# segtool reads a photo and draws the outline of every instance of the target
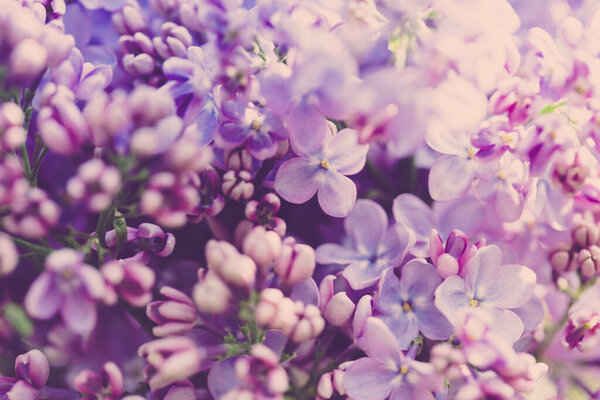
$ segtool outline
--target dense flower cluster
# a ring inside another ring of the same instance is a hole
[[[0,400],[305,400],[600,399],[600,93],[600,5],[588,0],[0,0]]]

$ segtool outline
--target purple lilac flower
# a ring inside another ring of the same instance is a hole
[[[353,210],[343,223],[350,240],[349,246],[342,246],[331,243],[322,245],[317,248],[317,261],[322,264],[338,264],[347,265],[342,274],[348,281],[353,289],[361,289],[369,286],[377,282],[384,271],[388,268],[399,266],[414,242],[414,236],[401,225],[393,225],[388,228],[388,219],[383,209],[376,202],[369,200],[359,200]]]
[[[26,295],[24,302],[25,307],[30,316],[38,319],[47,320],[60,313],[63,321],[70,330],[79,334],[89,333],[94,327],[96,323],[96,305],[103,297],[105,293],[105,284],[99,271],[83,262],[84,254],[70,249],[63,249],[52,252],[47,258],[45,264],[45,271],[34,281]]]
[[[115,400],[120,399],[123,392],[123,376],[118,366],[112,362],[106,362],[103,365],[99,375],[90,370],[84,370],[78,373],[74,380],[74,384],[77,389],[86,396],[92,398],[97,397],[107,400]]]
[[[442,389],[442,381],[434,375],[433,367],[429,364],[417,361],[410,356],[403,353],[395,337],[381,320],[371,317],[365,322],[365,349],[367,356],[354,361],[345,371],[343,384],[347,394],[352,398],[368,400],[383,400],[389,398],[395,400],[407,398],[424,399],[422,400],[434,399],[432,392]]]
[[[516,341],[523,332],[523,322],[511,309],[520,307],[527,303],[532,296],[536,281],[536,274],[528,268],[520,265],[501,265],[502,254],[498,246],[484,246],[464,267],[464,276],[453,275],[445,279],[435,291],[435,303],[438,308],[455,327],[460,325],[465,314],[472,312],[484,313],[490,315],[493,325],[489,328],[510,343]]]
[[[259,110],[251,103],[244,104],[243,102],[235,101],[227,101],[222,106],[222,121],[217,138],[227,147],[240,146],[238,145],[247,144],[250,154],[256,158],[262,160],[273,157],[277,151],[278,142],[287,138],[288,134],[283,123],[275,116],[270,113]]]
[[[375,308],[379,317],[390,329],[396,337],[399,346],[403,349],[408,349],[412,340],[414,340],[421,331],[425,337],[435,340],[446,340],[453,334],[453,329],[447,319],[442,315],[433,302],[433,294],[441,280],[431,265],[421,260],[413,260],[402,267],[399,280],[390,269],[380,282],[378,294],[374,300]]]
[[[350,129],[344,129],[327,138],[318,150],[307,153],[299,153],[299,157],[287,161],[279,168],[275,180],[275,189],[285,200],[297,204],[306,202],[317,193],[320,206],[326,214],[336,217],[343,217],[348,215],[352,209],[356,200],[356,188],[353,181],[345,176],[358,173],[364,166],[369,145],[359,145],[357,141],[357,132]]]

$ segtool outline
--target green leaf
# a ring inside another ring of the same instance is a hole
[[[2,313],[4,317],[21,337],[28,338],[32,335],[33,331],[33,324],[21,306],[15,303],[10,302],[10,303],[5,304],[2,310]]]
[[[127,227],[125,218],[121,214],[117,212],[118,216],[114,219],[113,224],[116,234],[117,244],[115,254],[115,258],[117,258],[120,252],[123,248],[126,243],[127,235]]]
[[[540,115],[548,114],[549,113],[553,112],[559,108],[567,104],[566,100],[561,102],[553,104],[550,104],[546,106],[541,110]]]

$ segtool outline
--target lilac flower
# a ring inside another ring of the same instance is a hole
[[[65,86],[47,83],[42,90],[40,97],[40,104],[42,107],[37,117],[37,124],[39,128],[41,137],[49,148],[61,154],[71,154],[79,150],[87,135],[88,129],[84,118],[81,112],[75,103],[75,96],[72,91]]]
[[[35,349],[16,357],[15,364],[15,372],[16,378],[4,377],[0,377],[0,398],[4,399],[37,400],[40,395],[40,391],[45,385],[49,375],[50,369],[49,363],[46,357],[41,351]]]
[[[92,398],[100,398],[104,400],[116,400],[120,399],[124,388],[123,376],[118,366],[113,362],[107,362],[103,364],[100,374],[99,375],[90,370],[82,370],[75,376],[74,385],[81,393]]]
[[[419,259],[411,261],[402,267],[400,280],[395,276],[392,270],[389,270],[380,282],[378,294],[374,299],[375,310],[379,313],[379,317],[390,329],[396,336],[400,348],[408,349],[412,340],[416,338],[420,330],[426,338],[437,340],[444,340],[449,338],[453,332],[452,326],[436,307],[433,301],[433,293],[442,280],[431,265]]]
[[[13,103],[8,102],[0,104],[0,148],[5,151],[15,150],[25,142],[26,134],[25,130],[23,126],[25,118],[23,112],[19,106]]]
[[[357,141],[357,132],[350,129],[344,129],[332,136],[328,136],[319,149],[309,153],[299,153],[299,157],[287,161],[279,168],[275,180],[275,189],[285,200],[297,204],[304,203],[317,193],[319,203],[324,212],[335,217],[346,217],[352,209],[356,200],[356,188],[353,181],[345,176],[358,173],[364,166],[369,145],[359,145]]]
[[[83,56],[79,50],[74,48],[71,53],[68,60],[64,61],[52,70],[52,81],[59,85],[63,85],[69,88],[74,93],[76,98],[84,100],[89,100],[93,95],[109,86],[112,80],[112,68],[108,65],[101,65],[95,66],[88,62],[84,62]]]
[[[86,201],[89,211],[96,212],[100,212],[112,204],[114,197],[119,189],[121,182],[119,170],[116,167],[107,165],[100,159],[92,159],[83,164],[78,168],[77,175],[71,178],[67,183],[67,191],[70,197],[77,201]]]
[[[361,289],[376,283],[386,268],[399,266],[410,248],[414,243],[414,235],[401,225],[394,225],[388,228],[388,219],[383,208],[373,201],[360,199],[353,210],[343,223],[350,240],[350,246],[343,247],[332,243],[322,245],[317,248],[317,262],[324,264],[329,263],[347,265],[342,274],[348,281],[353,289]]]
[[[158,337],[184,334],[190,331],[195,325],[197,318],[196,308],[192,299],[182,292],[172,287],[165,286],[160,289],[160,293],[166,300],[155,301],[149,304],[146,309],[146,315],[153,321],[160,325],[153,328],[153,333]]]
[[[462,323],[465,314],[475,311],[490,315],[492,322],[491,330],[500,335],[511,344],[520,337],[523,331],[523,322],[511,309],[520,307],[527,303],[532,296],[536,281],[536,274],[528,268],[520,265],[501,265],[501,250],[495,246],[485,246],[464,266],[463,277],[454,275],[446,278],[435,291],[435,303],[438,308],[455,327]]]
[[[252,103],[245,103],[238,101],[227,101],[222,106],[222,117],[223,121],[220,127],[217,143],[221,143],[225,146],[232,147],[247,144],[250,154],[256,158],[262,160],[273,157],[277,151],[278,142],[287,138],[288,134],[283,124],[277,117],[270,113],[256,108]]]
[[[32,284],[24,300],[25,310],[34,318],[45,320],[52,318],[59,313],[68,328],[78,334],[85,334],[90,332],[96,324],[96,305],[103,297],[105,293],[105,285],[100,272],[91,266],[83,263],[83,254],[71,249],[63,249],[52,252],[47,258],[45,264],[45,270]]]
[[[136,260],[142,263],[148,263],[153,256],[162,257],[167,257],[173,252],[175,245],[175,238],[173,234],[164,232],[159,226],[149,223],[142,223],[137,228],[127,227],[126,243],[120,254],[123,258],[127,257],[130,259]],[[117,236],[115,230],[109,230],[105,236],[105,240],[108,247],[112,249],[116,247],[117,243]]]
[[[169,337],[148,342],[142,345],[138,350],[138,354],[146,359],[150,363],[146,369],[146,374],[150,387],[154,390],[163,388],[174,382],[185,379],[199,371],[204,357],[202,350],[197,347],[192,340],[186,337]]]
[[[110,261],[102,265],[101,272],[107,284],[107,292],[106,297],[108,302],[114,303],[117,299],[117,293],[133,306],[140,307],[144,306],[152,300],[152,291],[155,281],[155,275],[152,269],[137,261],[129,259],[130,260],[120,260]]]
[[[19,255],[16,247],[9,235],[0,232],[0,277],[10,274],[17,266],[19,259]]]
[[[368,355],[355,361],[345,370],[343,384],[348,396],[354,399],[367,400],[384,400],[388,398],[392,400],[413,399],[433,400],[435,396],[430,392],[442,389],[442,380],[435,376],[432,365],[414,360],[411,356],[404,355],[393,334],[381,320],[371,317],[365,322],[365,350]]]
[[[28,238],[38,238],[44,236],[48,231],[52,227],[58,222],[60,214],[60,209],[47,195],[42,189],[27,187],[21,196],[14,196],[11,200],[10,207],[11,213],[1,218],[2,222],[8,232]],[[21,188],[14,188],[18,190]]]

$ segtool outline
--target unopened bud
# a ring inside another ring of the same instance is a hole
[[[296,244],[294,238],[286,238],[283,243],[280,255],[276,262],[274,269],[283,282],[294,285],[304,281],[312,276],[316,265],[315,256],[315,252],[313,248],[304,244]]]

